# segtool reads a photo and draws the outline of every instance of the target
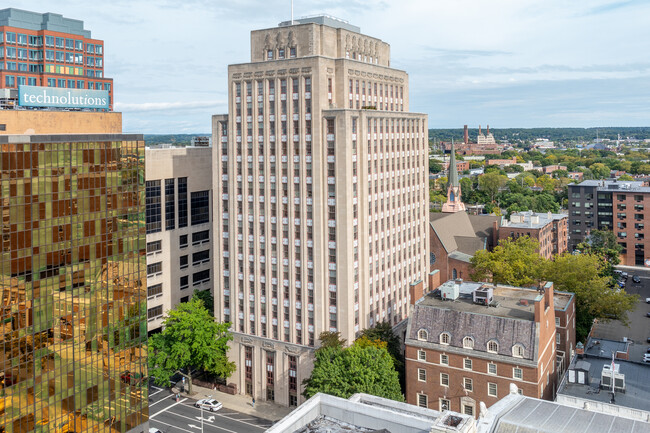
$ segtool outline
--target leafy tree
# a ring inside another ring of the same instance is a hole
[[[602,272],[604,276],[613,276],[614,267],[620,263],[620,255],[623,248],[618,242],[616,236],[613,231],[607,230],[592,230],[584,242],[580,243],[577,247],[579,251],[591,254],[595,254],[601,256],[604,260]]]
[[[360,338],[365,338],[369,340],[376,340],[386,343],[386,348],[393,359],[394,364],[399,376],[400,382],[404,390],[405,381],[404,358],[401,349],[401,343],[399,338],[394,334],[390,322],[385,321],[376,324],[374,327],[365,329],[361,331]]]
[[[593,163],[589,168],[593,174],[594,178],[599,179],[608,178],[610,174],[610,168],[604,164],[600,163]]]
[[[430,159],[429,162],[429,171],[434,174],[440,172],[444,169],[443,168],[442,164],[438,161],[434,159]]]
[[[341,333],[339,332],[324,331],[319,335],[319,339],[321,343],[321,348],[343,348],[346,343],[346,339],[341,339]]]
[[[495,172],[487,173],[479,176],[479,188],[487,193],[493,203],[495,198],[495,197],[501,187],[505,185],[507,181],[507,177]]]
[[[196,297],[202,300],[205,308],[209,311],[211,315],[214,315],[214,299],[212,294],[210,290],[195,290],[192,296],[192,299]]]
[[[228,347],[227,342],[233,339],[229,331],[230,324],[216,322],[214,318],[204,306],[202,300],[194,295],[189,302],[180,304],[174,309],[169,311],[163,321],[164,328],[162,332],[149,338],[149,372],[155,379],[155,384],[167,386],[172,376],[178,373],[188,379],[190,394],[192,390],[192,379],[200,370],[225,378],[229,377],[235,370],[235,364],[229,361],[227,355]]]
[[[633,177],[627,174],[624,174],[619,177],[619,180],[624,181],[633,181],[634,179]]]
[[[364,393],[399,401],[404,401],[398,379],[398,374],[395,370],[393,360],[386,347],[386,343],[378,340],[373,340],[363,337],[347,348],[327,346],[323,346],[316,351],[314,367],[310,377],[304,381],[305,387],[303,394],[307,399],[317,393],[321,392],[347,399],[355,393]]]
[[[538,283],[540,279],[542,258],[538,254],[539,242],[527,236],[523,236],[516,239],[510,238],[499,241],[499,245],[490,252],[483,250],[477,251],[471,260],[472,268],[471,278],[475,281],[490,281],[496,284],[505,284],[517,286],[530,286]]]

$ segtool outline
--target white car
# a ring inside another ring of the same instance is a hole
[[[198,408],[202,408],[206,410],[211,410],[209,411],[215,412],[222,408],[222,403],[221,403],[215,399],[211,398],[205,398],[207,399],[202,399],[197,401],[194,405],[194,406]]]
[[[642,361],[645,363],[650,363],[650,353],[645,353],[643,356]]]

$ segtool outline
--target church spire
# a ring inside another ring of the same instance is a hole
[[[452,140],[450,161],[449,164],[449,180],[448,184],[447,201],[442,207],[442,212],[447,213],[452,213],[464,211],[466,210],[465,205],[461,199],[461,189],[459,181],[458,174],[455,152],[455,148],[453,138]]]

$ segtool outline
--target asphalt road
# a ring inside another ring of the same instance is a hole
[[[163,389],[153,386],[150,389],[149,405],[150,421],[150,427],[156,428],[165,433],[185,432],[190,433],[201,433],[201,410],[193,406],[196,400],[182,397],[178,403],[169,389]],[[246,414],[241,413],[225,408],[214,413],[203,410],[203,431],[210,433],[262,433],[273,424],[272,422]]]
[[[619,321],[614,321],[598,324],[594,332],[594,336],[598,338],[603,338],[616,341],[620,341],[625,337],[635,342],[630,347],[630,361],[640,362],[643,355],[650,345],[647,341],[650,336],[650,317],[646,317],[646,313],[650,312],[650,305],[645,302],[646,298],[650,297],[650,270],[642,269],[629,270],[621,268],[630,275],[626,282],[625,290],[631,294],[635,294],[639,296],[639,300],[634,310],[628,313],[629,326],[625,326]],[[633,275],[638,275],[641,279],[641,283],[634,283],[632,280]]]

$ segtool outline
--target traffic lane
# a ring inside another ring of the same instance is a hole
[[[193,406],[194,400],[183,401],[179,404],[174,404],[166,407],[161,411],[156,411],[150,410],[150,424],[166,433],[178,430],[183,431],[197,433],[201,428],[201,413],[200,409]],[[245,414],[224,408],[216,412],[203,411],[203,421],[204,431],[242,433],[259,433],[265,430],[273,424],[269,421]]]

